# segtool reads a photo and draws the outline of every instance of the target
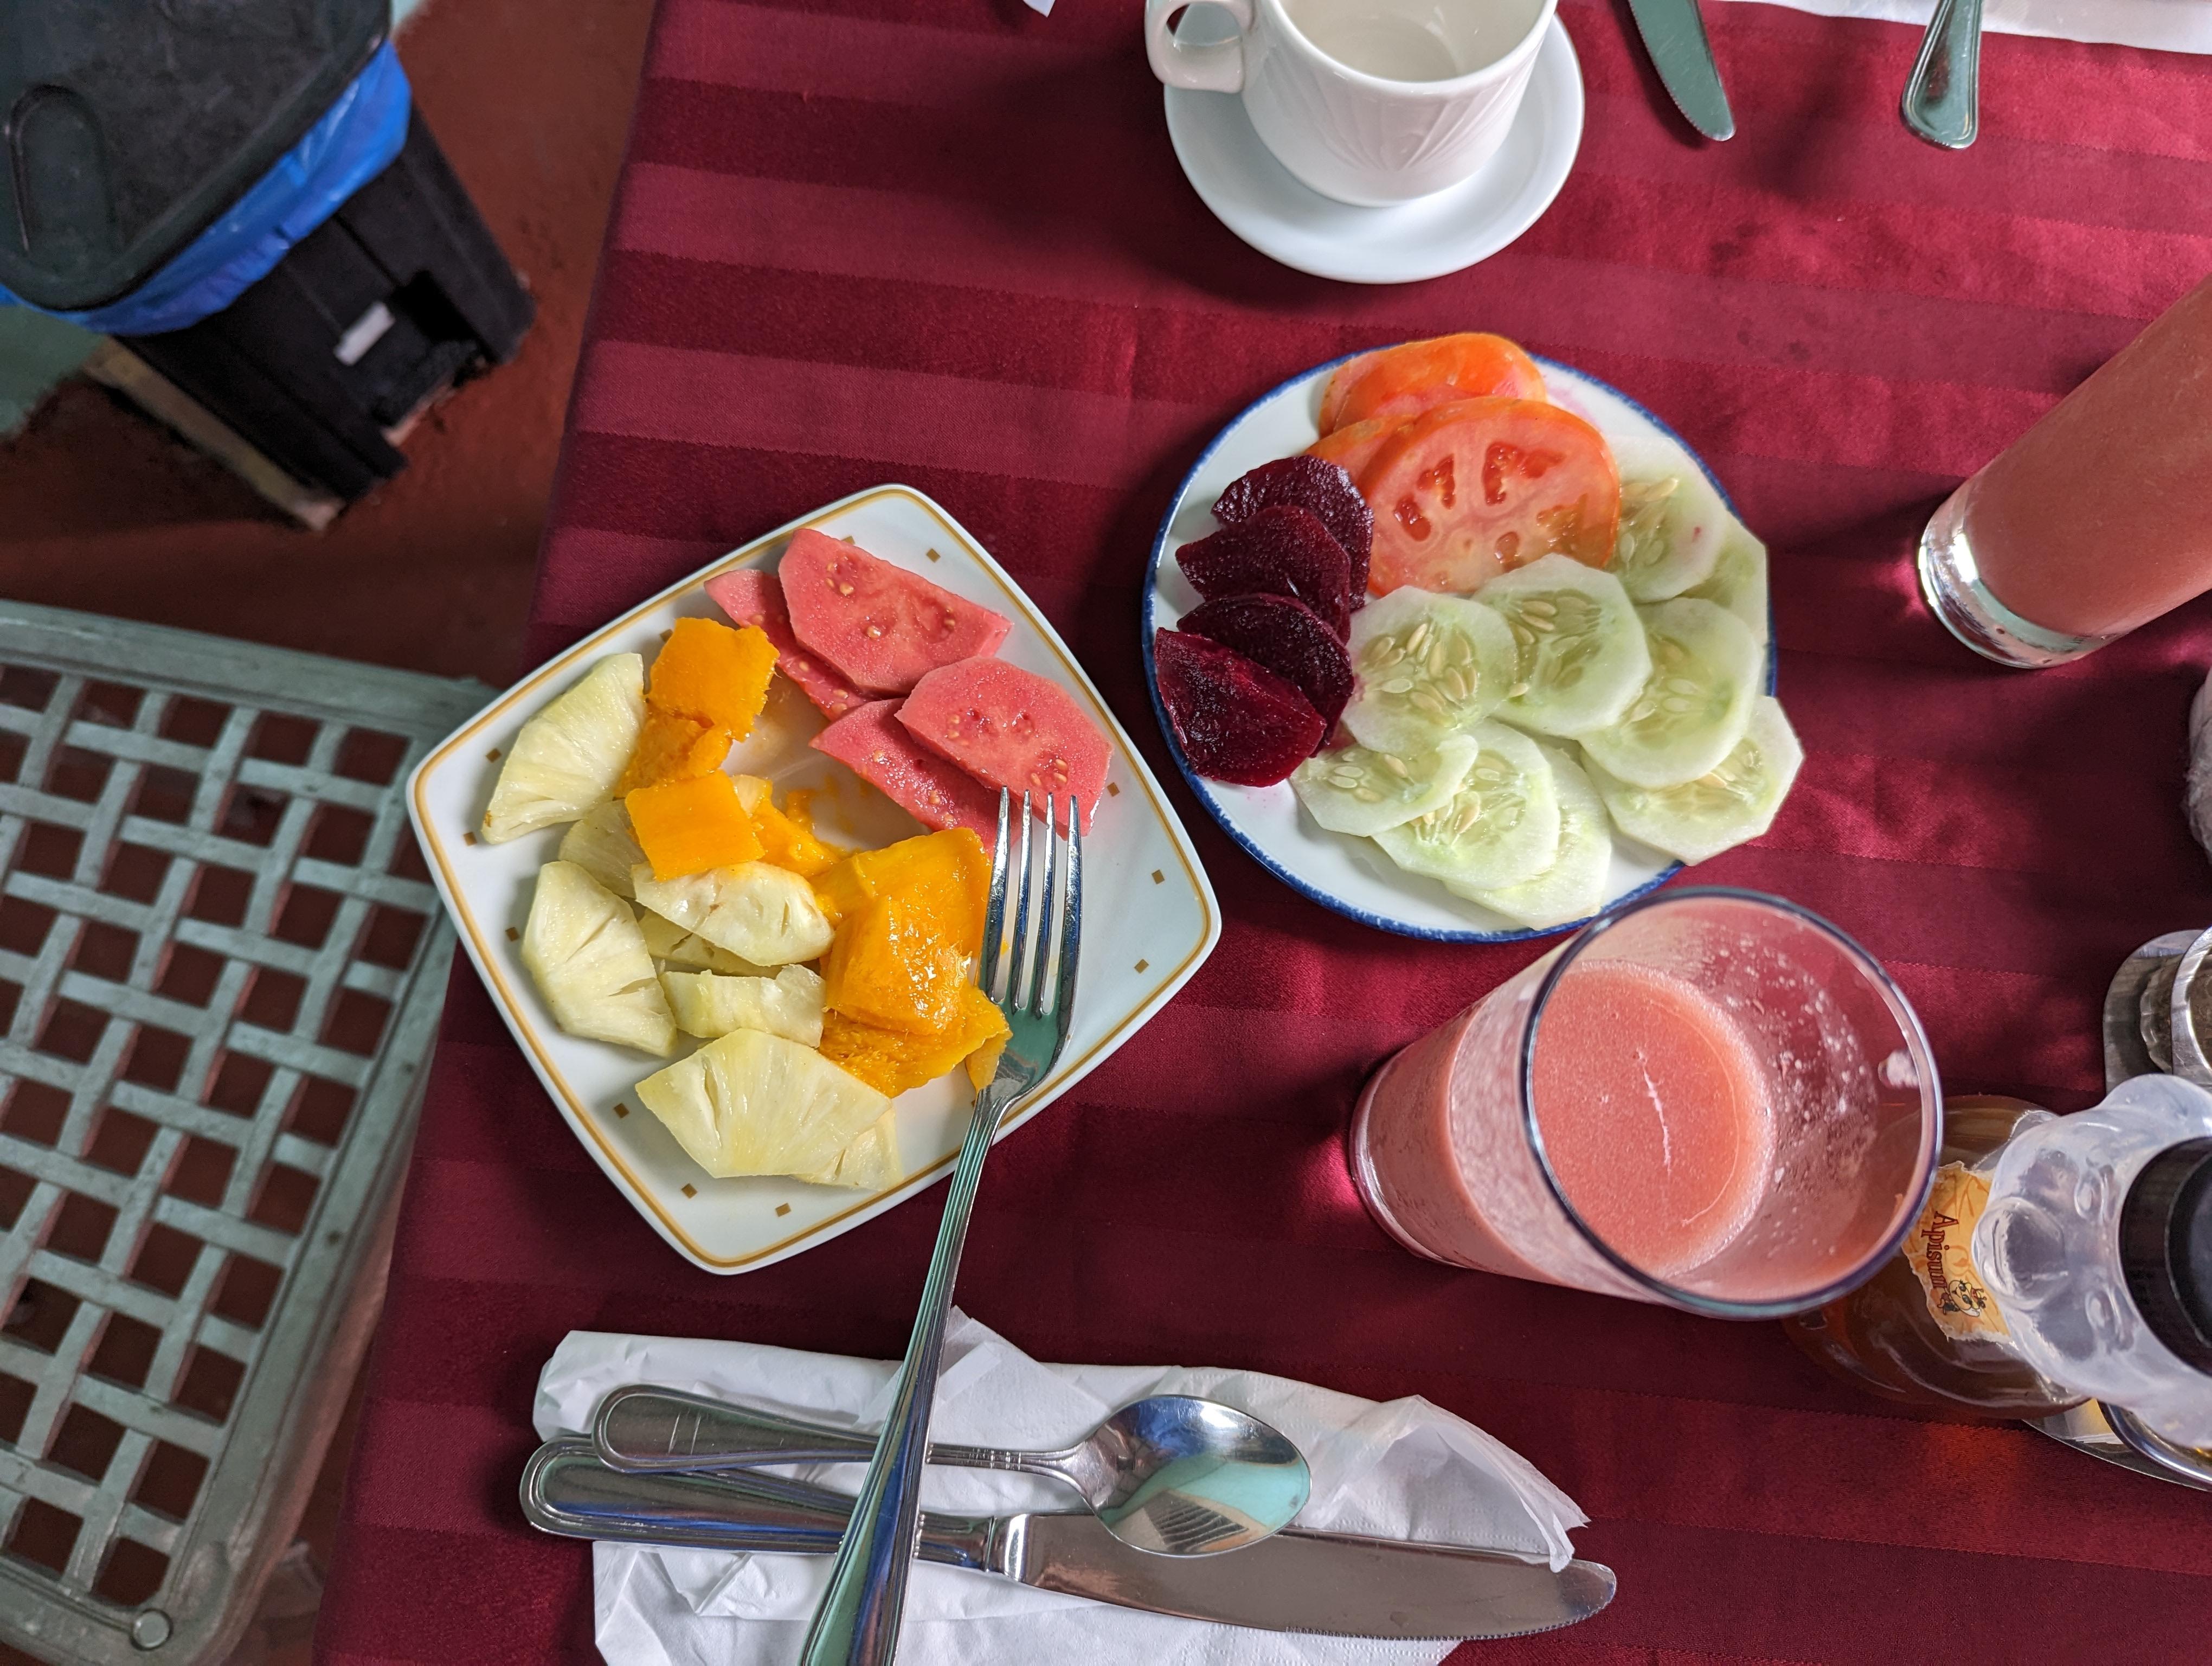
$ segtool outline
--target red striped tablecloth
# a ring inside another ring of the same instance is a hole
[[[1512,250],[1459,276],[1400,289],[1346,288],[1278,268],[1215,224],[1177,173],[1129,3],[1068,0],[1047,21],[1006,0],[664,1],[589,334],[532,619],[534,658],[729,547],[853,489],[896,479],[930,492],[981,536],[1054,618],[1165,775],[1136,653],[1139,574],[1171,488],[1218,425],[1279,380],[1353,347],[1462,327],[1497,329],[1612,382],[1666,417],[1714,465],[1773,550],[1781,689],[1810,758],[1775,830],[1702,874],[1790,896],[1837,921],[1891,966],[1928,1022],[1950,1085],[2083,1105],[2100,1088],[2096,1013],[2106,978],[2137,942],[2212,919],[2212,875],[2178,816],[2186,702],[2208,660],[2208,611],[2193,607],[2079,666],[2027,677],[1986,668],[1947,639],[1915,601],[1907,550],[1936,499],[2212,266],[2212,61],[2002,37],[1987,43],[1981,141],[1959,155],[1911,141],[1894,114],[1913,33],[1748,4],[1711,13],[1741,135],[1718,148],[1692,142],[1670,114],[1612,4],[1564,0],[1589,94],[1581,159],[1559,203]],[[964,1305],[1041,1358],[1245,1365],[1378,1398],[1424,1394],[1512,1443],[1589,1511],[1580,1546],[1620,1572],[1613,1608],[1577,1629],[1459,1656],[1518,1663],[2203,1661],[2212,1616],[2212,1540],[2201,1498],[2087,1460],[2024,1430],[1924,1422],[1830,1383],[1768,1325],[1735,1326],[1419,1263],[1385,1243],[1346,1189],[1334,1142],[1353,1089],[1374,1061],[1503,979],[1534,950],[1422,946],[1358,927],[1291,894],[1223,838],[1176,786],[1229,921],[1214,958],[1151,1028],[1000,1153],[985,1186],[961,1281]],[[330,1663],[592,1660],[587,1552],[528,1532],[513,1500],[538,1367],[571,1327],[726,1336],[890,1357],[903,1346],[942,1192],[770,1271],[718,1280],[680,1262],[592,1168],[465,970],[456,979],[409,1191],[319,1649]]]

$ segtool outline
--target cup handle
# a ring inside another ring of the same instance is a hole
[[[1147,58],[1157,77],[1170,87],[1234,94],[1242,91],[1244,81],[1243,33],[1253,24],[1253,0],[1147,0],[1146,27]],[[1169,28],[1169,20],[1188,3],[1212,3],[1229,13],[1239,29],[1238,38],[1228,41],[1194,46],[1181,44]]]

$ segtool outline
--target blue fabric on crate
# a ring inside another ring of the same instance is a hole
[[[270,270],[396,156],[405,139],[411,105],[410,88],[389,40],[307,134],[196,240],[131,293],[99,308],[49,314],[86,328],[112,335],[147,335],[185,328],[222,310]],[[0,305],[29,305],[0,287]]]

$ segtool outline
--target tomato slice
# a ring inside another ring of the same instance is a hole
[[[1407,584],[1437,592],[1476,592],[1494,575],[1557,551],[1601,569],[1612,560],[1621,503],[1618,470],[1604,437],[1585,420],[1547,402],[1486,397],[1437,407],[1414,420],[1381,448],[1359,478],[1375,514],[1375,532],[1369,589],[1378,595]]]
[[[1377,418],[1327,432],[1309,449],[1307,454],[1340,465],[1357,483],[1380,448],[1407,424],[1398,418]]]
[[[1335,372],[1324,392],[1319,426],[1324,434],[1364,421],[1389,417],[1406,420],[1442,404],[1482,396],[1544,400],[1547,395],[1539,368],[1528,354],[1512,341],[1493,334],[1468,332],[1407,344],[1353,359]]]
[[[1339,416],[1343,402],[1353,386],[1386,350],[1375,350],[1347,360],[1333,373],[1324,389],[1317,424],[1322,435],[1327,436],[1342,425]]]

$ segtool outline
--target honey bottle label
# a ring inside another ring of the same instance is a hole
[[[1904,1252],[1923,1288],[1931,1316],[1946,1335],[1954,1340],[1988,1340],[2009,1335],[2001,1310],[1972,1262],[1971,1244],[1976,1225],[1987,1206],[1990,1189],[1988,1178],[1972,1172],[1964,1164],[1952,1163],[1936,1170],[1929,1201],[1905,1243]]]

